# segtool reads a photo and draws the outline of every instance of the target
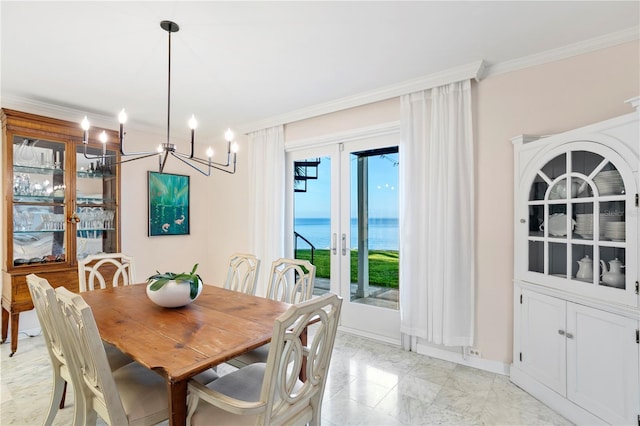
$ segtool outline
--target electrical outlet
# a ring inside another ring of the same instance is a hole
[[[467,355],[469,356],[481,358],[481,353],[479,349],[471,347],[468,347],[467,350]]]

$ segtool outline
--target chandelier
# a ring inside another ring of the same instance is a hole
[[[107,161],[108,158],[118,157],[116,153],[112,155],[106,153],[107,134],[104,130],[98,137],[102,144],[102,154],[95,155],[87,153],[88,136],[90,125],[86,115],[81,123],[83,134],[84,157],[88,159],[97,159],[100,167],[107,168],[113,165],[129,162],[154,156],[158,156],[159,172],[163,173],[168,157],[172,156],[206,176],[210,176],[212,168],[234,175],[236,168],[236,160],[237,144],[233,143],[233,134],[230,129],[224,134],[227,144],[226,163],[213,161],[213,151],[210,146],[206,152],[207,159],[199,157],[194,155],[195,132],[198,123],[193,115],[188,122],[190,129],[190,154],[178,152],[175,144],[170,142],[171,76],[171,33],[179,31],[179,26],[174,22],[165,20],[160,23],[161,28],[168,32],[168,84],[167,107],[167,127],[166,142],[159,145],[156,151],[140,152],[125,152],[124,145],[124,127],[127,117],[124,109],[118,114],[119,128],[119,157],[135,156],[134,157],[114,162]]]

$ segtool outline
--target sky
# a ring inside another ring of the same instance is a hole
[[[398,218],[398,153],[381,156],[369,157],[369,218]],[[318,170],[318,180],[307,180],[307,192],[295,193],[295,212],[296,218],[329,218],[331,206],[330,199],[330,186],[331,178],[329,157],[322,157]],[[351,190],[351,217],[357,217],[356,179],[355,179],[357,167],[356,157],[351,154],[351,180],[350,184]]]

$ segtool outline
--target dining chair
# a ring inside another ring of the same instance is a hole
[[[166,381],[162,376],[135,362],[131,363],[113,371],[109,367],[106,353],[91,309],[80,295],[71,292],[63,287],[58,287],[55,291],[65,326],[67,352],[70,356],[70,368],[75,369],[79,377],[79,384],[76,389],[76,400],[80,400],[79,408],[83,410],[81,416],[82,424],[96,424],[98,415],[109,425],[149,425],[158,423],[168,419],[168,401]]]
[[[308,300],[312,297],[315,281],[316,267],[307,260],[281,258],[276,260],[272,263],[266,295],[267,298],[293,304],[299,303]]]
[[[224,286],[224,288],[249,294],[255,295],[256,289],[256,283],[259,271],[261,261],[254,254],[239,253],[235,253],[230,256],[227,277]]]
[[[187,424],[192,426],[213,424],[294,425],[300,424],[321,425],[321,406],[342,303],[342,299],[330,292],[320,297],[292,306],[274,322],[272,343],[266,363],[252,364],[230,373],[207,385],[192,381],[188,383],[189,394],[188,398],[189,404]],[[317,328],[311,339],[305,345],[302,337],[310,323]],[[304,382],[298,378],[303,369],[306,373]]]
[[[51,424],[57,413],[58,408],[64,408],[67,386],[69,381],[73,382],[68,364],[68,359],[63,349],[62,338],[66,335],[60,331],[63,327],[62,320],[54,290],[47,280],[31,273],[26,278],[27,283],[47,347],[53,368],[54,380],[50,407],[44,424]],[[134,361],[112,345],[104,344],[110,369],[115,370]]]
[[[312,297],[315,279],[316,267],[307,260],[279,258],[272,263],[266,295],[267,298],[294,304],[308,300]],[[226,363],[238,368],[254,363],[262,362],[266,362],[267,357],[270,349],[270,344],[266,344],[232,359]]]
[[[80,292],[94,290],[97,282],[99,288],[106,288],[108,279],[111,278],[111,286],[126,285],[135,283],[135,267],[134,258],[121,253],[103,253],[88,256],[82,259],[78,260],[78,270],[79,286]]]
[[[61,316],[53,287],[46,280],[30,273],[26,278],[27,284],[41,328],[53,369],[53,387],[49,409],[43,425],[52,425],[59,408],[64,408],[67,383],[72,380],[71,374],[62,344],[61,321]],[[81,410],[78,406],[78,401],[75,402],[74,415],[80,414]]]

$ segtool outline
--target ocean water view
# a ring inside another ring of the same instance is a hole
[[[369,249],[378,250],[398,250],[398,239],[399,234],[397,218],[371,218],[369,221]],[[330,218],[296,218],[294,226],[296,232],[302,236],[314,245],[316,249],[330,249],[331,241]],[[357,248],[357,219],[352,217],[350,225],[350,247]],[[298,248],[303,249],[308,248],[308,244],[298,238]]]

